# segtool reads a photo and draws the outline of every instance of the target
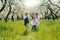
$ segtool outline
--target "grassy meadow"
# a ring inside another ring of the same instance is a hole
[[[40,24],[37,26],[39,27],[37,31],[28,30],[30,31],[26,32],[26,29],[24,25],[24,21],[22,20],[15,20],[14,22],[10,20],[9,19],[7,23],[6,23],[2,20],[0,20],[0,40],[60,40],[60,19],[58,19],[54,21],[52,20],[40,20]],[[29,23],[30,30],[31,28],[32,28],[31,23]]]

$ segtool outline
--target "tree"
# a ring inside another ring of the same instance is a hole
[[[55,4],[52,3],[51,0],[49,0],[49,1],[51,5],[50,5],[48,5],[48,9],[49,9],[51,13],[49,14],[53,17],[53,21],[54,20],[58,18],[57,13],[59,12],[60,8],[59,6]],[[57,7],[58,8],[59,8],[56,12],[54,12],[51,6],[52,5]]]
[[[5,1],[3,5],[3,0],[2,0],[1,1],[3,6],[2,7],[0,10],[0,12],[2,12],[6,6],[7,0],[4,0]]]
[[[57,13],[59,12],[60,9],[60,7],[57,5],[51,2],[51,0],[46,1],[45,3],[44,2],[41,4],[41,6],[45,7],[46,11],[44,12],[45,13],[45,19],[48,18],[48,20],[51,18],[52,18],[53,20],[58,19],[58,16]],[[58,9],[57,11],[54,11],[54,8],[53,8],[54,6]],[[53,7],[52,6],[53,6]]]
[[[5,22],[7,22],[8,18],[9,14],[10,16],[11,9],[11,5],[9,1],[9,11],[5,19]]]

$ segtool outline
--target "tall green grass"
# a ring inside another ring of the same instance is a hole
[[[42,20],[40,21],[40,25],[38,25],[39,30],[35,31],[35,32],[31,30],[30,30],[27,32],[29,34],[25,35],[23,34],[26,33],[26,29],[24,25],[24,21],[22,20],[17,21],[17,20],[13,22],[14,21],[8,20],[8,22],[6,24],[5,22],[0,20],[0,40],[60,40],[60,19],[54,21],[52,20]],[[31,23],[29,23],[29,25],[30,29],[31,29],[32,25],[31,27]]]

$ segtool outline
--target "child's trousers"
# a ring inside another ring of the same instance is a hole
[[[28,23],[25,25],[27,30],[29,30],[29,28]]]
[[[32,29],[36,30],[36,25],[34,25],[33,24]]]

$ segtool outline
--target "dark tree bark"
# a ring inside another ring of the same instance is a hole
[[[57,5],[52,3],[51,0],[48,0],[50,3],[51,4],[59,8],[60,10],[60,7]]]
[[[60,9],[58,9],[55,14],[57,14],[60,10]]]
[[[3,0],[1,0],[1,1],[3,5]]]
[[[50,11],[51,13],[47,16],[49,16],[49,15],[53,17],[53,20],[58,19],[57,13],[59,12],[60,8],[58,5],[52,3],[51,0],[47,0],[49,1],[51,5],[50,6],[48,3],[48,8]],[[51,6],[52,5],[57,7],[58,8],[59,8],[55,13]],[[48,19],[49,19],[49,18],[48,17]]]
[[[48,3],[48,9],[50,10],[50,14],[47,16],[51,15],[49,16],[52,16],[53,20],[55,19],[53,13],[53,11],[50,5]]]
[[[11,13],[13,13],[11,17],[11,20],[14,21],[14,9],[13,12]]]
[[[8,15],[9,17],[11,10],[11,6],[9,2],[9,11],[5,19],[5,22],[9,21],[8,20]]]
[[[1,21],[1,17],[0,19]]]
[[[51,4],[57,7],[58,8],[59,8],[55,13],[53,11],[54,16],[55,14],[56,19],[58,19],[57,13],[59,12],[60,8],[59,6],[55,4],[52,3],[51,0],[49,0],[50,4]],[[53,10],[52,7],[51,9]]]
[[[20,20],[20,18],[17,14],[17,20]]]
[[[14,16],[13,14],[11,19],[12,19],[13,22],[14,20]]]
[[[5,4],[4,2],[2,9],[1,7],[0,12],[2,12],[6,6],[7,0],[5,0]],[[3,3],[3,0],[0,1]]]

